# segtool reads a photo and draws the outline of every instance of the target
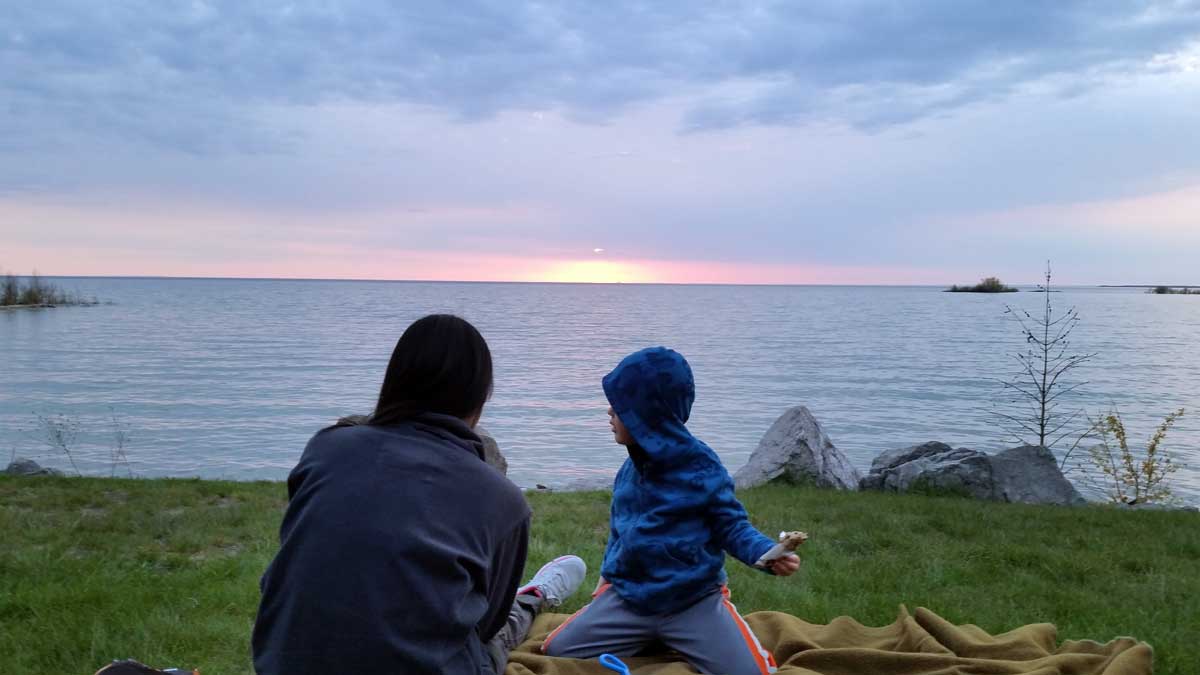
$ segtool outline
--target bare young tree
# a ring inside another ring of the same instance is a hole
[[[1036,314],[1006,305],[1006,313],[1017,321],[1025,338],[1026,350],[1012,356],[1019,363],[1019,371],[1003,385],[1011,410],[994,410],[1003,427],[1021,443],[1052,448],[1068,437],[1080,433],[1077,423],[1083,415],[1083,410],[1062,410],[1063,398],[1077,391],[1087,382],[1068,383],[1067,376],[1076,368],[1095,357],[1096,353],[1080,354],[1068,353],[1071,343],[1071,336],[1080,319],[1074,307],[1056,317],[1052,301],[1052,272],[1048,261],[1044,284],[1038,288],[1046,296],[1042,311]]]
[[[133,479],[133,472],[126,451],[126,446],[130,443],[131,435],[129,425],[119,420],[115,411],[110,406],[110,416],[113,427],[113,440],[114,444],[110,452],[111,468],[110,476],[115,477],[118,465],[123,463],[129,477]]]
[[[69,461],[76,475],[81,475],[72,449],[80,427],[78,420],[62,414],[54,415],[43,415],[39,413],[35,413],[43,436],[44,442],[52,448],[64,454]]]

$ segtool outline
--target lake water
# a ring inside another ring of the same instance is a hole
[[[68,278],[58,284],[113,303],[90,307],[0,311],[0,454],[30,456],[54,466],[67,466],[66,458],[49,447],[39,416],[76,422],[80,431],[70,447],[85,473],[109,474],[115,426],[128,428],[127,456],[135,475],[259,479],[285,478],[311,434],[342,414],[369,412],[395,341],[410,321],[430,312],[456,312],[476,324],[490,343],[496,365],[495,391],[482,423],[497,438],[510,463],[510,476],[521,486],[598,480],[611,475],[625,457],[608,430],[600,378],[628,352],[660,343],[679,350],[691,361],[699,388],[690,428],[720,454],[732,472],[743,464],[769,425],[789,406],[808,405],[834,441],[863,472],[883,450],[935,440],[992,452],[1013,445],[991,414],[1024,340],[1004,311],[1005,303],[1033,310],[1046,296],[1035,293],[998,295],[947,294],[930,287],[759,287]],[[1089,382],[1069,404],[1095,414],[1114,404],[1121,410],[1134,440],[1143,445],[1163,415],[1182,406],[1188,409],[1165,443],[1187,467],[1174,474],[1183,497],[1200,502],[1200,297],[1148,295],[1137,289],[1067,288],[1051,297],[1057,307],[1077,306],[1081,316],[1072,351],[1098,353],[1072,380]]]

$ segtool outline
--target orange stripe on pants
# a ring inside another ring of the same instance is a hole
[[[722,587],[722,593],[724,597],[723,604],[736,624],[743,638],[746,642],[762,675],[769,675],[774,672],[776,664],[773,656],[763,648],[747,624],[737,611],[735,606],[729,600],[730,594],[727,587]]]

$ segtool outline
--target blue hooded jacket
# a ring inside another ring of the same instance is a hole
[[[725,583],[724,551],[750,566],[775,543],[749,524],[746,511],[735,495],[732,479],[713,450],[692,435],[686,427],[694,397],[694,376],[685,358],[674,351],[659,346],[631,354],[602,380],[609,404],[636,441],[615,479],[610,518],[611,530],[601,572],[622,599],[641,614],[669,614],[686,608]]]

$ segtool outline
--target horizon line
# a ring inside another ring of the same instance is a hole
[[[614,282],[502,280],[449,280],[427,279],[384,279],[341,277],[245,277],[148,275],[41,275],[36,273],[27,275],[12,275],[23,278],[40,277],[50,279],[179,280],[331,282],[366,283],[415,283],[486,284],[556,285],[589,286],[702,286],[765,287],[820,287],[941,288],[947,284],[877,283],[757,283],[701,282]],[[1182,287],[1187,285],[1173,284],[1062,284],[1063,287],[1089,288],[1132,288],[1164,286]],[[1041,285],[1037,282],[1014,282],[1018,286],[1036,287]],[[1190,287],[1200,287],[1198,283]]]

